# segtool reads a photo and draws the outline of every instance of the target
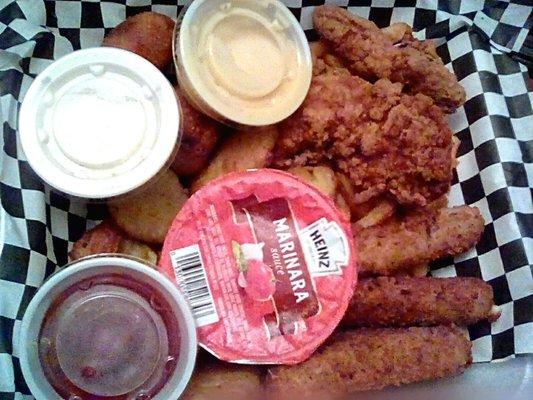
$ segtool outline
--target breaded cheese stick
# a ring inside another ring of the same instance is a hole
[[[280,366],[270,368],[267,375],[266,389],[269,400],[286,400],[333,399],[353,392],[379,389],[387,386],[404,384],[460,374],[471,362],[471,345],[467,337],[457,327],[439,326],[435,327],[387,328],[375,329],[367,328],[339,333],[320,349],[308,360],[296,366]]]
[[[194,374],[187,390],[181,400],[257,400],[261,399],[263,389],[261,379],[260,369],[252,366],[247,366],[217,362],[203,367]]]
[[[499,315],[494,304],[492,287],[481,279],[464,277],[450,278],[378,277],[359,281],[342,323],[344,326],[361,327],[423,326],[444,325],[450,324],[465,325],[473,324],[481,320],[496,320]]]
[[[443,257],[457,255],[469,249],[477,243],[484,228],[484,221],[478,209],[474,207],[463,206],[444,208],[436,211],[428,209],[411,212],[400,218],[391,218],[381,225],[377,225],[364,229],[358,229],[354,224],[357,245],[359,266],[359,273],[363,275],[396,275],[417,265],[424,264]]]

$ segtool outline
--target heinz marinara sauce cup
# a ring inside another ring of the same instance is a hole
[[[357,279],[353,241],[348,219],[335,208],[331,199],[292,175],[278,170],[262,169],[246,172],[233,173],[213,181],[195,193],[183,207],[173,222],[165,240],[158,268],[177,284],[188,300],[197,324],[200,345],[220,359],[232,362],[256,364],[294,364],[306,360],[334,330],[345,313]]]
[[[279,0],[195,0],[182,10],[175,28],[173,45],[174,57],[179,85],[192,104],[204,113],[221,122],[231,126],[262,126],[274,124],[291,115],[302,103],[309,89],[312,75],[312,62],[309,44],[299,23],[288,8]]]
[[[23,151],[32,169],[48,184],[60,192],[76,198],[99,199],[103,200],[126,194],[149,182],[170,164],[180,142],[180,116],[178,100],[170,83],[162,73],[148,61],[136,54],[122,49],[102,47],[78,50],[55,61],[36,77],[24,97],[19,116],[19,135]]]
[[[193,372],[197,349],[197,339],[194,320],[184,297],[170,281],[146,264],[136,259],[113,255],[103,255],[81,259],[52,275],[39,290],[28,306],[21,325],[19,345],[19,356],[22,372],[31,391],[37,400],[65,399],[70,400],[162,400],[177,399],[184,390]]]

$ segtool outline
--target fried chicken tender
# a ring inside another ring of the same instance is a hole
[[[258,400],[262,398],[262,387],[260,371],[257,367],[222,363],[216,363],[218,364],[205,366],[194,374],[190,383],[181,400]]]
[[[373,329],[367,328],[339,333],[332,338],[308,360],[296,366],[282,366],[270,368],[267,377],[267,392],[269,400],[318,399],[333,399],[353,392],[379,389],[386,387],[455,375],[463,372],[471,363],[471,345],[467,337],[456,327],[439,326],[433,327],[390,328]]]
[[[426,209],[410,212],[405,215],[392,218],[383,224],[364,229],[358,229],[357,224],[353,225],[359,264],[359,273],[363,275],[395,275],[414,266],[432,261],[447,256],[457,255],[469,249],[477,243],[484,229],[484,221],[478,208],[466,206],[439,209]]]
[[[179,176],[190,176],[198,174],[206,165],[214,149],[221,134],[222,127],[215,121],[194,109],[189,103],[179,90],[175,90],[180,100],[183,134],[179,149],[170,168]]]
[[[437,57],[433,45],[418,41],[407,32],[396,47],[393,42],[398,39],[397,32],[382,31],[372,22],[351,13],[339,7],[326,5],[315,8],[313,19],[315,28],[332,49],[336,55],[344,59],[351,72],[370,80],[385,78],[402,83],[409,92],[416,93],[422,93],[434,99],[435,103],[447,111],[452,111],[463,104],[466,97],[464,88],[459,84],[455,75],[446,69],[441,59]]]
[[[452,176],[452,134],[441,111],[429,97],[418,94],[414,96],[401,94],[401,85],[383,79],[372,85],[358,77],[338,74],[322,74],[313,78],[307,98],[297,112],[279,125],[280,136],[275,146],[273,166],[286,167],[329,163],[335,171],[345,173],[358,193],[370,192],[373,196],[388,192],[401,203],[422,206],[446,193],[449,189]]]
[[[237,131],[221,145],[214,157],[208,165],[198,176],[192,184],[191,191],[195,192],[210,181],[223,175],[232,172],[243,171],[250,169],[262,168],[268,166],[272,158],[272,152],[278,136],[278,130],[274,125],[265,129],[250,129],[243,131]]]
[[[382,327],[405,326],[427,326],[455,324],[460,325],[470,325],[482,320],[494,321],[499,315],[494,304],[492,287],[481,279],[464,277],[452,278],[438,278],[426,277],[422,278],[400,277],[380,277],[360,280],[357,285],[342,323],[346,327]]]
[[[86,231],[82,237],[74,243],[73,247],[69,255],[70,260],[73,261],[85,257],[105,253],[110,253],[123,254],[139,258],[153,265],[157,264],[157,255],[153,249],[142,243],[126,237],[115,225],[108,221],[104,221],[90,230]]]
[[[140,241],[155,244],[162,244],[169,228],[174,218],[188,198],[188,193],[181,184],[177,176],[171,171],[167,170],[149,187],[141,192],[108,204],[109,211],[114,222],[131,237]]]
[[[115,27],[103,40],[103,46],[115,47],[131,51],[143,57],[160,69],[164,69],[172,60],[172,38],[174,26],[174,21],[166,15],[153,12],[142,12],[126,19],[126,20]]]

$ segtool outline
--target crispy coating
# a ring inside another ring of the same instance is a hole
[[[407,90],[413,93],[422,93],[434,99],[439,106],[448,111],[452,111],[463,104],[466,98],[465,91],[457,81],[456,76],[446,69],[442,61],[437,57],[432,44],[423,44],[406,32],[398,46],[393,45],[397,38],[397,32],[380,30],[374,23],[351,13],[339,7],[325,5],[315,9],[313,20],[316,29],[320,35],[329,45],[337,55],[345,60],[351,72],[371,80],[386,78],[394,82],[399,82],[405,85]]]
[[[260,370],[256,367],[222,363],[222,362],[211,365],[206,365],[194,374],[187,390],[181,400],[260,400],[263,391],[261,380]]]
[[[191,188],[192,192],[196,191],[207,183],[207,182],[230,172],[243,171],[250,169],[262,168],[268,166],[272,158],[272,153],[278,134],[276,127],[272,126],[265,129],[251,129],[236,132],[224,142],[208,165],[193,182]]]
[[[314,77],[306,99],[298,111],[280,124],[280,135],[274,151],[274,165],[280,167],[329,163],[335,171],[347,174],[357,193],[371,192],[372,196],[388,192],[401,203],[422,206],[447,192],[452,178],[452,134],[440,109],[434,105],[430,98],[419,94],[414,96],[401,94],[401,85],[383,79],[372,85],[358,77],[338,74],[322,74]]]
[[[183,135],[181,140],[181,144],[171,167],[174,172],[179,176],[190,176],[198,174],[206,165],[216,145],[222,130],[221,126],[215,121],[194,109],[178,89],[176,91],[179,97],[181,109]]]
[[[457,255],[469,249],[477,243],[484,229],[484,221],[478,209],[474,207],[463,206],[435,210],[430,208],[411,212],[389,220],[383,224],[364,229],[358,229],[357,225],[353,225],[357,247],[359,266],[359,273],[363,275],[395,275],[416,265],[424,264],[443,257]]]
[[[187,192],[180,183],[177,176],[173,172],[168,170],[163,173],[157,180],[145,190],[141,192],[130,196],[124,199],[118,200],[108,204],[109,211],[114,222],[125,232],[131,237],[144,242],[156,244],[162,244],[165,238],[167,232],[174,218],[188,198]]]
[[[456,278],[438,278],[426,277],[422,278],[400,277],[378,277],[359,281],[357,285],[345,316],[342,322],[343,326],[360,327],[426,326],[445,325],[453,324],[460,325],[470,325],[482,320],[495,320],[499,316],[495,311],[492,287],[479,278],[460,277]]]
[[[388,328],[375,329],[365,328],[339,333],[331,339],[308,360],[296,366],[283,366],[270,368],[267,378],[267,392],[270,400],[316,399],[331,399],[354,392],[363,391],[461,374],[471,362],[471,345],[467,337],[456,327],[439,326],[435,327]]]
[[[73,261],[85,257],[105,253],[112,253],[123,254],[139,258],[153,265],[157,264],[157,255],[153,249],[144,244],[126,237],[114,224],[108,221],[104,221],[90,230],[86,231],[82,237],[74,243],[73,247],[69,255],[70,260]]]
[[[407,35],[412,34],[412,28],[408,24],[401,22],[397,22],[399,23],[394,23],[387,27],[381,28],[381,32],[387,36],[393,43],[397,43],[401,41]]]
[[[103,40],[103,46],[115,47],[131,51],[141,56],[151,62],[159,69],[164,69],[172,60],[172,38],[174,26],[174,21],[166,15],[153,12],[142,12],[126,19],[126,20],[115,27]]]

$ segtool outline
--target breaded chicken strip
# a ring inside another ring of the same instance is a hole
[[[313,21],[315,28],[321,36],[330,46],[337,55],[345,60],[348,67],[353,73],[371,80],[386,78],[394,82],[400,82],[404,84],[406,89],[413,93],[422,93],[434,99],[437,105],[448,111],[452,111],[463,104],[466,98],[465,91],[457,81],[456,76],[448,70],[437,55],[432,44],[423,44],[407,33],[399,44],[395,47],[391,33],[382,31],[372,22],[357,16],[339,7],[325,5],[315,9]]]
[[[332,399],[354,392],[378,389],[388,386],[416,382],[460,374],[471,362],[471,345],[467,337],[456,327],[439,326],[426,328],[406,328],[362,329],[339,333],[320,349],[308,360],[296,366],[283,366],[270,368],[267,377],[267,392],[269,400],[320,399]]]
[[[359,280],[345,316],[342,322],[343,326],[361,327],[422,326],[447,325],[451,324],[464,325],[470,325],[482,320],[494,321],[499,315],[494,304],[492,287],[481,279],[464,277],[452,278],[436,278],[426,277],[422,278],[400,277],[377,277],[379,278]]]
[[[401,85],[383,79],[372,85],[356,76],[326,73],[314,77],[306,99],[298,111],[279,125],[280,136],[275,146],[273,165],[281,168],[329,163],[335,171],[343,173],[348,177],[357,193],[371,192],[372,196],[390,192],[400,203],[423,206],[448,192],[452,176],[452,134],[441,111],[429,97],[419,94],[414,96],[401,94]]]
[[[426,209],[410,212],[403,216],[390,219],[383,224],[364,229],[358,229],[356,224],[353,225],[358,254],[359,268],[358,272],[363,275],[395,275],[414,266],[426,263],[447,256],[453,256],[461,253],[469,249],[477,243],[484,229],[484,221],[478,209],[474,207],[464,206],[457,206],[438,210]]]
[[[263,389],[261,381],[261,376],[259,368],[251,366],[245,366],[233,364],[219,363],[206,366],[195,372],[187,390],[181,399],[184,400],[258,400],[261,398]]]

